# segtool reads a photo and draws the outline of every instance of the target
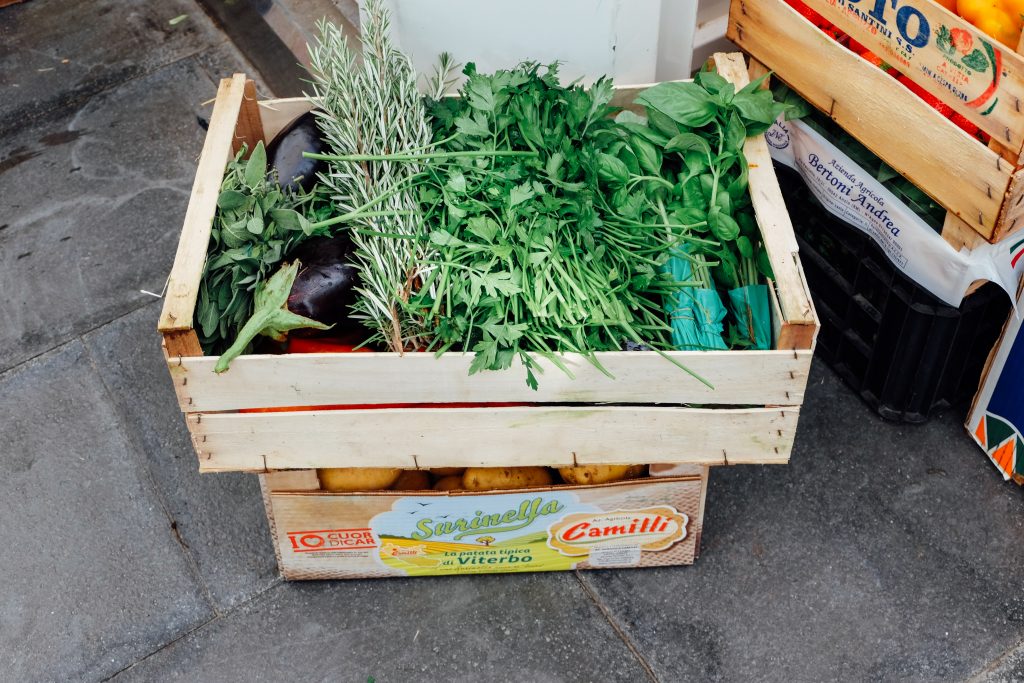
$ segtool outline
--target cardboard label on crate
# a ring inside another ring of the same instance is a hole
[[[1017,317],[1009,321],[991,359],[990,364],[981,384],[966,425],[975,440],[1006,479],[1013,477],[1020,483],[1024,483],[1024,381],[1024,337],[1022,319]]]
[[[688,517],[671,507],[662,506],[640,510],[624,510],[598,514],[570,514],[548,529],[548,546],[567,556],[584,556],[614,548],[637,548],[649,550],[662,550],[685,537]]]
[[[342,578],[568,570],[573,568],[686,564],[693,562],[700,525],[701,479],[650,480],[593,487],[566,487],[527,492],[498,492],[476,495],[372,495],[275,493],[271,495],[282,571],[287,578]]]
[[[963,111],[974,111],[987,118],[999,107],[1008,112],[1015,98],[1006,96],[1003,92],[1005,47],[970,28],[968,22],[950,17],[931,0],[816,0],[808,4],[899,71],[908,75],[917,74],[933,82],[949,94],[940,98]]]
[[[982,244],[969,251],[958,252],[880,182],[822,136],[801,121],[784,121],[780,119],[764,134],[773,159],[796,170],[819,202],[834,215],[869,235],[882,249],[894,266],[909,278],[951,306],[959,306],[968,287],[976,280],[988,280],[997,283],[1014,299],[1019,274],[1024,268],[1024,240],[1009,239],[995,244]]]

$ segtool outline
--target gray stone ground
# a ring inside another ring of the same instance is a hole
[[[278,578],[256,482],[246,475],[199,475],[162,361],[155,329],[159,303],[138,290],[159,291],[169,270],[203,133],[197,122],[220,77],[247,64],[190,0],[161,2],[33,0],[0,11],[0,503],[0,680],[368,680],[639,680],[820,681],[829,680],[1024,681],[1024,600],[1019,579],[1024,562],[1024,500],[1018,487],[1003,482],[965,435],[956,410],[920,428],[883,424],[822,366],[815,364],[791,466],[721,468],[712,473],[702,557],[690,568],[285,585]]]

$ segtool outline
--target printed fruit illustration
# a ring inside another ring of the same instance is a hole
[[[962,55],[966,55],[972,51],[973,47],[973,37],[966,30],[958,28],[952,28],[950,32],[951,41],[953,45]]]

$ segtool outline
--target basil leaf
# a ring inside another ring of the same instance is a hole
[[[711,152],[710,147],[705,139],[698,135],[688,132],[677,135],[668,141],[665,147],[665,152],[676,151],[681,152],[696,151],[706,156],[710,156]]]
[[[627,182],[629,178],[629,171],[625,163],[616,157],[605,153],[599,153],[598,174],[600,179],[611,184],[623,184]]]
[[[721,210],[719,206],[714,206],[708,214],[708,223],[714,236],[722,242],[728,242],[736,239],[740,233],[740,228],[736,221],[729,215]]]
[[[637,135],[630,137],[630,146],[641,168],[646,172],[652,175],[659,175],[661,171],[662,161],[661,151],[650,141]]]
[[[637,98],[636,102],[662,113],[676,122],[689,127],[701,127],[711,122],[717,114],[717,106],[707,91],[694,82],[665,82],[643,91]]]

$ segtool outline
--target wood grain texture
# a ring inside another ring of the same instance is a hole
[[[1024,227],[1024,168],[1019,168],[1012,174],[1000,212],[1000,216],[992,241],[999,241],[1017,233]]]
[[[911,61],[907,65],[905,56],[897,54],[905,49],[897,46],[899,33],[896,27],[896,13],[890,4],[887,9],[890,31],[885,32],[877,30],[877,22],[870,18],[871,25],[850,13],[851,4],[841,7],[833,0],[807,0],[808,6],[887,62],[893,64],[900,72],[958,113],[965,117],[1017,155],[1024,144],[1024,109],[1021,105],[1024,98],[1024,58],[986,35],[965,20],[934,2],[915,2],[912,9],[924,16],[934,36],[940,26],[970,34],[974,46],[980,47],[982,40],[990,44],[1001,62],[1002,72],[997,92],[981,109],[993,108],[984,116],[978,107],[972,107],[924,71],[940,73],[949,68],[948,59],[940,50],[934,37],[922,47],[913,48]],[[976,84],[977,91],[972,97],[985,88],[984,84]],[[871,7],[864,7],[863,12],[870,11]]]
[[[243,97],[232,142],[232,153],[236,154],[244,144],[250,152],[258,142],[265,139],[254,80],[246,80],[243,92]]]
[[[873,152],[989,240],[993,236],[1013,166],[930,107],[921,98],[872,65],[826,36],[781,0],[734,0],[730,9],[729,36],[820,110],[826,113]]]
[[[817,319],[797,253],[799,249],[788,212],[777,181],[772,160],[763,136],[747,137],[743,151],[748,163],[749,192],[766,251],[772,266],[783,323],[807,327],[811,334],[793,338],[800,346],[780,346],[780,348],[812,348],[817,326]],[[715,53],[713,59],[720,74],[741,88],[750,83],[746,65],[741,54]]]
[[[201,471],[257,471],[327,467],[398,467],[403,468],[599,464],[693,463],[712,464],[788,462],[798,417],[798,409],[707,409],[591,406],[502,408],[349,410],[238,414],[194,414],[187,417],[197,447]]]
[[[548,361],[540,358],[539,390],[531,390],[525,383],[525,371],[516,359],[512,368],[498,372],[489,371],[468,375],[472,354],[448,353],[436,358],[431,354],[354,353],[346,354],[255,355],[236,358],[227,373],[214,374],[215,357],[171,359],[168,367],[186,412],[276,407],[361,404],[492,402],[569,403],[685,403],[739,405],[800,405],[811,361],[811,351],[710,351],[706,352],[671,352],[672,356],[717,387],[711,390],[654,352],[598,353],[597,357],[614,378],[608,378],[579,354],[566,354],[565,363],[576,376],[572,379]]]
[[[242,102],[246,80],[243,74],[235,74],[232,78],[221,80],[206,139],[201,153],[178,247],[170,275],[158,328],[162,331],[188,330],[192,327],[193,317],[218,197],[225,167],[230,157],[235,127]]]
[[[203,352],[195,330],[188,329],[186,330],[171,331],[163,333],[163,342],[164,348],[168,356],[175,358],[175,363],[178,357],[199,357],[203,356]]]

